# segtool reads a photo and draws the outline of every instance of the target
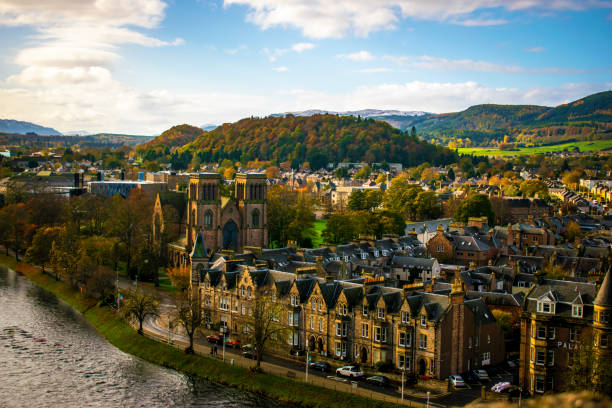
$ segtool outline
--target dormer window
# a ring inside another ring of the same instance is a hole
[[[572,305],[572,317],[578,318],[582,318],[583,316],[583,306],[581,305]]]
[[[426,324],[427,319],[426,315],[421,315],[421,317],[420,322],[421,326],[426,326],[427,322]]]
[[[247,297],[250,299],[252,296],[252,291],[251,287],[248,287],[247,290]]]
[[[378,308],[377,311],[377,315],[379,319],[384,319],[385,315],[385,313],[384,308]]]
[[[362,312],[363,316],[367,316],[368,314],[368,310],[366,305],[363,305],[362,308]]]
[[[347,308],[346,304],[339,304],[337,310],[338,310],[338,314],[342,316],[346,316],[347,314]]]
[[[538,301],[537,307],[537,311],[541,313],[554,314],[555,314],[555,303],[551,302],[543,301]]]
[[[299,306],[299,301],[298,296],[294,295],[291,295],[291,299],[290,301],[292,306]]]
[[[245,295],[245,287],[243,286],[241,286],[240,291],[241,296],[244,297]]]

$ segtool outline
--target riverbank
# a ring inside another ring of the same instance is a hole
[[[281,401],[308,407],[348,407],[354,408],[367,407],[391,407],[397,405],[374,400],[343,392],[337,392],[309,384],[300,383],[292,380],[263,373],[257,374],[239,367],[228,365],[218,360],[196,355],[187,355],[172,347],[137,334],[127,323],[110,308],[97,306],[95,301],[85,298],[77,291],[48,275],[41,273],[40,269],[24,263],[16,262],[14,258],[0,255],[0,263],[12,269],[69,304],[84,315],[89,322],[113,345],[123,351],[153,363],[179,371],[189,376],[195,376],[219,383],[267,396]]]

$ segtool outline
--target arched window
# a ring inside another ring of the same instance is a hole
[[[258,209],[254,209],[251,214],[252,218],[252,227],[256,228],[259,227],[259,218],[260,214]]]
[[[213,214],[211,210],[207,210],[204,215],[204,227],[207,229],[211,229],[213,224]]]

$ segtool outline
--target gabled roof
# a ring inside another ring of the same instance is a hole
[[[300,303],[306,302],[312,292],[313,288],[317,281],[311,277],[306,277],[301,279],[296,279],[295,283],[299,293],[300,297]]]
[[[207,252],[205,244],[202,236],[200,232],[196,236],[196,240],[192,251],[190,255],[192,259],[195,258],[203,258],[207,257]]]
[[[467,300],[463,303],[473,312],[476,323],[480,325],[492,323],[496,322],[492,312],[488,308],[484,302],[480,299]]]
[[[329,282],[319,283],[319,287],[324,300],[328,309],[334,308],[338,297],[341,291],[341,287],[338,283],[334,281],[335,282]]]

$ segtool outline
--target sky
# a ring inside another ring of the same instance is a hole
[[[612,0],[43,0],[0,0],[0,118],[29,121],[65,132],[78,131],[156,135],[174,125],[188,123],[197,126],[235,121],[246,117],[309,109],[340,111],[370,108],[442,113],[461,110],[480,103],[559,105],[596,92],[612,89]]]

